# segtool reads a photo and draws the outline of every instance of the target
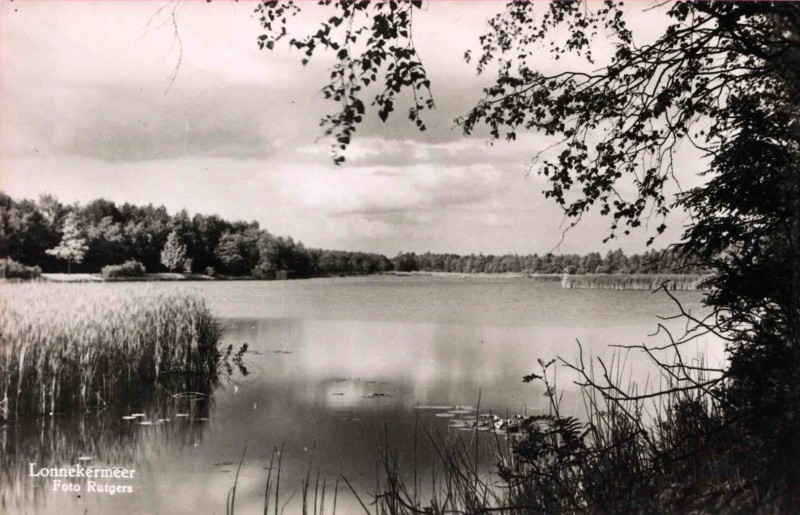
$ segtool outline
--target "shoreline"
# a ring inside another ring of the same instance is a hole
[[[471,273],[424,271],[398,272],[391,271],[360,275],[322,275],[305,278],[277,279],[263,279],[247,276],[208,275],[199,273],[149,273],[142,277],[103,278],[100,273],[44,273],[37,279],[10,279],[0,278],[0,282],[36,282],[61,283],[107,283],[130,282],[221,281],[264,281],[291,280],[378,276],[459,278],[463,279],[472,278],[489,279],[493,278],[550,281],[560,281],[564,289],[609,289],[632,290],[655,290],[666,281],[671,281],[673,285],[670,289],[689,290],[700,290],[699,283],[708,276],[701,274],[536,274],[517,272],[491,273]]]

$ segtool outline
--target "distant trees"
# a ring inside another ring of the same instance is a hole
[[[640,255],[626,256],[621,249],[607,252],[605,259],[596,251],[583,256],[575,254],[564,254],[526,255],[508,254],[499,256],[479,254],[475,255],[399,253],[392,261],[395,270],[400,272],[421,271],[468,273],[505,273],[558,274],[566,272],[575,274],[600,273],[647,274],[651,273],[690,274],[705,273],[706,269],[681,257],[676,251],[669,249],[661,251],[652,250]]]
[[[196,272],[213,269],[215,274],[272,278],[278,276],[307,277],[325,275],[371,274],[396,270],[401,272],[426,271],[461,273],[531,273],[535,274],[588,273],[696,273],[705,271],[700,267],[689,264],[675,252],[651,250],[641,255],[626,256],[621,250],[609,251],[604,258],[596,251],[583,256],[575,254],[487,255],[482,254],[400,253],[392,259],[380,254],[319,249],[311,249],[290,237],[277,236],[259,227],[258,222],[228,221],[214,215],[189,215],[185,210],[172,215],[162,206],[117,205],[102,198],[83,205],[63,205],[52,196],[44,195],[37,201],[18,200],[0,193],[0,258],[9,258],[29,266],[38,266],[45,272],[58,270],[58,259],[68,259],[68,270],[76,269],[83,272],[98,272],[104,267],[135,260],[151,272],[162,270]],[[76,259],[79,250],[83,250],[82,259]]]
[[[185,245],[179,241],[177,232],[174,230],[169,233],[167,240],[161,253],[161,262],[166,268],[172,272],[182,267],[186,259],[186,245]]]
[[[70,213],[64,220],[63,234],[61,242],[55,248],[46,250],[46,253],[60,259],[66,260],[68,265],[68,273],[71,273],[71,266],[72,262],[81,263],[88,248],[86,241],[81,235],[78,225],[77,217],[75,213]]]

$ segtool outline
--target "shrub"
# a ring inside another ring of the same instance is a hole
[[[102,268],[101,273],[103,277],[107,279],[129,277],[142,277],[146,274],[146,270],[143,264],[135,260],[129,260],[124,263],[119,265],[109,265]]]
[[[205,274],[210,277],[214,277],[216,273],[214,267],[210,266],[207,266],[205,270]]]
[[[41,273],[40,267],[36,266],[30,267],[17,262],[9,258],[8,258],[1,263],[0,264],[0,277],[6,278],[29,279],[35,279],[40,277]]]

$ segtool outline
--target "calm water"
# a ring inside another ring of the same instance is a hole
[[[312,482],[318,472],[328,482],[326,506],[332,506],[333,482],[343,474],[361,491],[371,490],[379,449],[386,441],[413,464],[415,427],[447,433],[447,409],[414,409],[429,406],[464,407],[503,414],[534,413],[547,409],[540,385],[522,383],[522,376],[538,370],[537,358],[549,359],[559,355],[572,360],[577,356],[577,338],[593,356],[612,356],[608,344],[664,343],[663,339],[648,338],[662,316],[676,312],[666,295],[639,291],[563,290],[557,282],[499,278],[386,277],[273,282],[150,283],[139,286],[156,290],[178,288],[195,290],[204,296],[225,327],[224,343],[250,345],[245,360],[247,375],[237,372],[219,382],[207,399],[176,398],[167,391],[132,395],[136,408],[150,420],[170,419],[148,427],[125,419],[113,409],[76,418],[57,416],[22,427],[8,427],[0,432],[5,463],[69,466],[84,455],[86,462],[137,469],[131,494],[52,493],[52,481],[27,478],[27,470],[6,466],[0,479],[0,490],[7,513],[128,513],[132,514],[225,513],[225,500],[246,447],[236,498],[236,513],[261,513],[268,466],[273,447],[284,445],[281,484],[281,505],[288,500],[286,514],[299,510],[299,485],[312,461]],[[630,378],[641,383],[654,373],[642,356],[628,355]],[[579,398],[567,372],[559,376],[567,411],[580,412]],[[356,500],[340,481],[336,512],[356,513]],[[685,307],[699,312],[701,293],[685,292],[678,294]],[[419,470],[430,470],[429,447],[419,443],[417,459]],[[708,341],[713,361],[720,352]]]

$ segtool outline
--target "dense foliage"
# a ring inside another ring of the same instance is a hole
[[[32,267],[23,265],[9,258],[4,260],[0,261],[0,277],[10,279],[37,279],[41,274],[41,269],[36,266]]]
[[[105,279],[119,278],[142,277],[146,275],[146,270],[143,264],[135,260],[131,259],[119,265],[109,265],[102,267],[101,274]]]
[[[227,221],[215,215],[197,215],[190,217],[185,210],[171,215],[165,207],[122,205],[103,199],[95,200],[84,205],[64,205],[50,195],[43,195],[38,201],[13,199],[0,193],[0,258],[8,258],[26,265],[39,267],[46,272],[72,271],[97,272],[110,265],[119,265],[129,260],[136,260],[151,273],[173,269],[206,273],[210,271],[230,275],[250,275],[261,278],[273,278],[277,272],[284,271],[296,277],[306,277],[323,274],[360,274],[392,270],[392,264],[385,256],[358,252],[327,251],[307,248],[290,237],[278,237],[259,227],[257,222]],[[54,248],[66,249],[64,253],[47,252]],[[171,234],[174,243],[168,245]]]

